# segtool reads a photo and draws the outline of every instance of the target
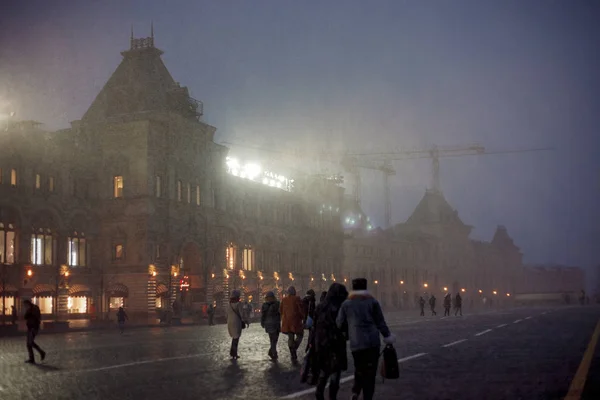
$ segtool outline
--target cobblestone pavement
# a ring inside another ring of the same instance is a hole
[[[0,399],[180,399],[273,399],[285,397],[303,399],[315,398],[313,393],[301,393],[312,388],[299,382],[299,365],[293,365],[289,360],[285,337],[281,336],[279,345],[280,363],[267,361],[268,338],[258,324],[253,324],[243,334],[240,344],[240,360],[235,364],[228,359],[229,338],[225,326],[197,326],[138,329],[127,331],[122,335],[115,331],[97,331],[38,336],[38,342],[48,353],[46,362],[33,366],[22,363],[26,357],[23,337],[3,338],[0,342]],[[377,399],[509,399],[562,398],[576,370],[598,317],[599,308],[590,307],[528,308],[495,311],[449,318],[412,316],[392,314],[388,317],[388,323],[398,339],[396,346],[400,358],[426,353],[401,364],[401,379],[378,384]],[[352,368],[346,374],[340,399],[349,398]],[[463,339],[468,339],[448,347],[441,347]],[[595,358],[592,369],[599,367]]]

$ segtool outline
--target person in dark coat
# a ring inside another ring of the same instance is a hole
[[[215,308],[214,304],[210,304],[208,308],[208,322],[209,326],[211,326],[215,325],[214,322]]]
[[[327,291],[323,291],[321,294],[319,302],[320,303],[324,302],[326,298],[328,292]]]
[[[274,292],[268,291],[265,297],[265,303],[263,303],[261,310],[261,325],[269,336],[270,344],[270,348],[268,354],[272,361],[278,360],[277,345],[280,332],[281,317],[279,309],[280,307],[280,302],[276,300]]]
[[[451,294],[449,293],[447,293],[444,298],[443,305],[444,303],[444,316],[450,316],[451,302]]]
[[[344,331],[346,327],[338,328],[336,321],[341,306],[348,296],[348,291],[344,285],[337,283],[333,283],[330,287],[325,300],[319,304],[315,312],[315,316],[313,328],[314,332],[311,345],[314,349],[315,353],[313,361],[314,370],[318,371],[318,378],[316,392],[316,400],[324,400],[324,390],[329,380],[329,400],[336,400],[339,387],[342,370],[343,371],[347,370],[347,355],[346,350],[347,332]]]
[[[39,352],[42,362],[45,358],[46,352],[39,347],[35,342],[35,338],[39,332],[39,330],[41,323],[41,313],[39,307],[31,302],[30,300],[25,300],[24,303],[26,309],[24,317],[27,328],[27,347],[29,358],[26,362],[28,363],[35,364],[35,359],[33,349]]]
[[[429,300],[429,304],[431,309],[432,316],[436,315],[437,314],[435,310],[436,300],[435,296],[433,294]]]
[[[303,299],[302,301],[304,309],[304,313],[306,318],[307,321],[308,319],[309,318],[314,319],[314,315],[316,307],[316,295],[313,289],[309,289],[306,293],[306,295]]]
[[[454,300],[455,304],[454,303],[455,309],[455,316],[457,316],[459,312],[461,317],[462,315],[462,298],[460,295],[460,293],[457,293]]]
[[[419,299],[419,304],[421,312],[420,311],[420,316],[424,316],[425,315],[424,308],[426,303],[424,298],[421,295]]]

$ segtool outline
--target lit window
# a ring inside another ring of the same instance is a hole
[[[161,176],[157,175],[155,178],[155,196],[157,197],[161,197]]]
[[[226,255],[227,265],[229,269],[234,269],[235,263],[235,248],[232,244],[230,246],[226,248]]]
[[[116,244],[114,247],[114,252],[113,257],[115,261],[120,261],[124,259],[124,245],[122,244]]]
[[[74,236],[68,238],[68,262],[69,266],[86,266],[86,240],[81,232],[79,235],[76,231]]]
[[[14,264],[15,260],[15,236],[14,226],[11,224],[5,224],[0,222],[0,264],[4,263],[7,264]]]
[[[17,186],[17,170],[15,169],[11,169],[11,186]]]
[[[36,174],[35,177],[35,189],[38,190],[41,188],[41,178],[40,174]]]
[[[189,182],[187,185],[187,202],[188,204],[191,203],[191,185]]]
[[[55,186],[54,177],[50,176],[48,179],[48,188],[50,192],[54,192],[55,188]]]
[[[113,181],[113,192],[114,198],[119,198],[123,197],[123,191],[124,183],[123,176],[114,176]]]
[[[181,181],[177,181],[177,201],[181,201],[182,199],[182,183]]]
[[[196,204],[199,206],[201,204],[200,191],[200,186],[197,185],[196,188]]]
[[[45,231],[41,229],[37,232],[31,235],[31,249],[30,260],[32,264],[37,265],[53,265],[53,251],[54,243],[53,238],[49,230]]]
[[[254,269],[254,253],[252,249],[250,248],[245,248],[243,251],[243,269],[249,271],[253,271]]]

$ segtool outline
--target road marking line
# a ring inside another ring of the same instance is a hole
[[[501,328],[507,326],[507,324],[500,324],[502,325],[498,325],[497,328]]]
[[[529,316],[524,319],[527,320],[528,320],[532,318],[533,317]]]
[[[518,323],[522,321],[522,319],[518,319],[513,322],[514,324]]]
[[[300,397],[309,394],[313,393],[317,390],[314,388],[310,388],[281,397],[279,399],[292,399]],[[428,353],[419,353],[404,358],[398,359],[398,363],[402,363],[407,361],[421,357]],[[354,375],[351,375],[340,379],[340,383],[345,383],[354,380]]]
[[[169,361],[186,359],[195,358],[208,355],[219,353],[220,352],[210,352],[208,353],[203,353],[190,355],[180,356],[139,361],[128,363],[88,369],[71,370],[61,373],[67,373],[72,374],[72,373],[95,372],[116,369],[134,366]]]
[[[443,345],[442,347],[446,347],[445,348],[453,346],[463,342],[467,341],[467,339],[462,339],[460,340]]]
[[[486,330],[485,330],[481,332],[475,334],[475,336],[480,336],[487,333],[492,331],[492,329],[488,329]]]
[[[589,370],[600,334],[600,320],[599,320],[593,333],[590,341],[587,347],[581,362],[572,381],[567,394],[564,400],[577,400],[581,399],[587,378]]]

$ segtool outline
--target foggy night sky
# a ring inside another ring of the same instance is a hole
[[[490,241],[498,223],[505,225],[530,262],[552,262],[589,267],[600,263],[600,133],[600,3],[592,1],[382,1],[295,1],[291,0],[215,1],[6,1],[0,3],[0,111],[16,110],[18,119],[36,119],[51,129],[68,127],[71,120],[79,120],[121,60],[120,52],[128,48],[131,23],[137,37],[149,36],[151,19],[154,23],[156,46],[166,52],[162,58],[175,79],[190,89],[192,96],[204,102],[205,121],[218,128],[217,141],[261,143],[275,140],[284,144],[297,138],[317,149],[327,146],[366,150],[481,144],[491,151],[553,146],[555,151],[441,159],[443,193],[465,223],[476,226],[471,237]],[[429,160],[397,161],[398,176],[393,179],[393,222],[402,222],[409,216],[432,179]],[[381,177],[376,173],[364,173],[363,207],[377,225],[384,223]]]

